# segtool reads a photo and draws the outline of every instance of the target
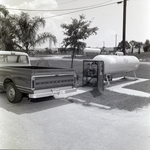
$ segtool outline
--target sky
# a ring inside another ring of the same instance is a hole
[[[87,20],[92,21],[91,27],[98,27],[97,35],[92,35],[86,40],[87,46],[94,47],[103,47],[101,46],[109,47],[113,47],[117,45],[122,40],[123,22],[123,3],[120,4],[116,3],[124,0],[0,0],[0,4],[5,5],[8,10],[9,10],[10,14],[20,14],[22,11],[30,14],[30,17],[39,16],[45,18],[46,24],[45,28],[40,28],[39,33],[45,32],[49,32],[56,36],[57,40],[57,44],[55,45],[52,44],[52,47],[60,47],[64,37],[63,30],[60,26],[63,23],[71,23],[71,18],[79,19],[79,15],[84,14]],[[146,39],[150,39],[150,0],[128,0],[126,10],[126,39],[128,42],[132,40],[145,43]],[[47,42],[39,47],[45,48],[50,46],[49,42]],[[88,6],[93,6],[96,8],[89,9]],[[25,10],[19,10],[23,8]]]

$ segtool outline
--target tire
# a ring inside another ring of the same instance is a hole
[[[17,103],[21,101],[22,99],[22,94],[16,87],[13,82],[11,82],[7,84],[6,87],[6,93],[8,101],[12,103]]]

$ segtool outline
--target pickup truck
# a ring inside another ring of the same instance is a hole
[[[17,103],[21,101],[23,97],[28,97],[29,99],[42,98],[42,97],[55,96],[55,94],[58,94],[66,92],[71,92],[76,90],[76,75],[75,71],[71,68],[63,68],[49,67],[31,66],[30,58],[29,58],[28,54],[24,53],[25,52],[5,51],[0,51],[0,89],[6,92],[7,98],[11,103]]]

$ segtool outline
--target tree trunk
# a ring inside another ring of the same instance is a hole
[[[139,55],[140,53],[140,48],[139,46],[138,53]]]
[[[73,68],[73,61],[75,52],[75,48],[73,48],[72,57],[71,64],[71,68]]]
[[[29,54],[29,49],[27,45],[26,48],[26,53]]]
[[[131,53],[133,53],[133,47],[132,45],[132,49]]]

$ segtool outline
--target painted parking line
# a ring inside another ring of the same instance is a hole
[[[150,80],[148,79],[138,78],[138,79],[134,81],[130,81],[130,82],[117,85],[105,88],[108,90],[120,93],[134,96],[145,97],[150,97],[150,93],[148,93],[144,92],[131,89],[123,88],[126,86],[133,84],[142,82]],[[117,78],[114,80],[118,80],[122,78]]]

